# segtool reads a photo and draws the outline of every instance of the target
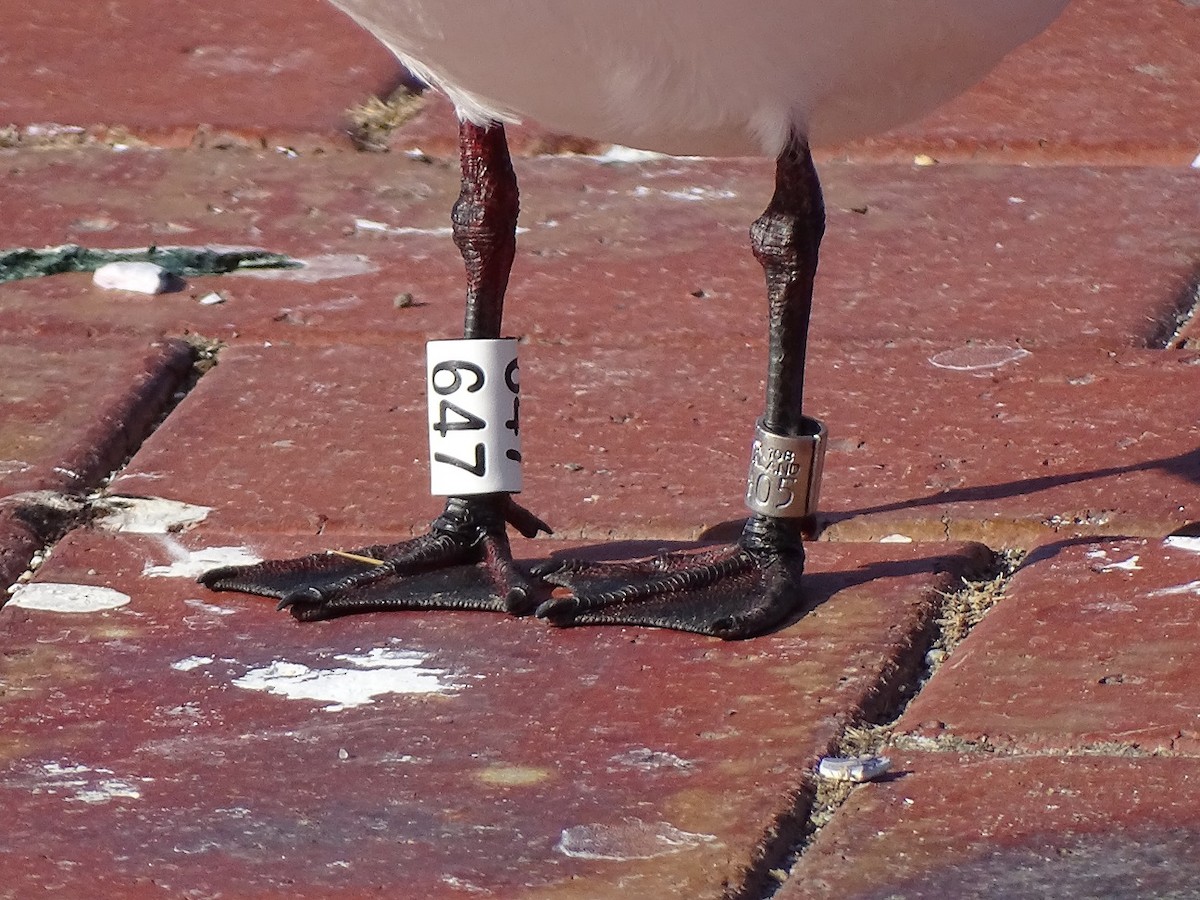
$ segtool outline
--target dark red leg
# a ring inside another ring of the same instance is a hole
[[[199,581],[215,590],[235,590],[277,598],[298,619],[311,620],[354,612],[396,609],[477,609],[526,614],[534,608],[533,590],[524,573],[513,563],[505,526],[510,524],[529,537],[550,528],[503,493],[449,498],[444,512],[433,522],[430,533],[399,544],[361,548],[347,555],[321,553],[298,559],[216,569],[204,574]],[[503,127],[460,123],[461,192],[452,212],[453,236],[466,264],[467,282],[464,338],[500,338],[504,296],[515,251],[518,193]]]
[[[658,626],[705,633],[728,639],[748,637],[770,629],[801,610],[800,580],[805,560],[801,537],[805,520],[756,513],[749,518],[737,544],[698,554],[666,554],[655,560],[605,564],[558,562],[536,568],[534,574],[571,590],[572,595],[543,603],[537,613],[555,624],[629,624]],[[768,207],[751,228],[751,245],[766,274],[769,324],[769,353],[765,409],[761,425],[767,432],[787,438],[813,434],[814,422],[801,414],[807,336],[819,247],[824,229],[824,207],[818,178],[806,142],[795,138],[777,160],[776,189]]]

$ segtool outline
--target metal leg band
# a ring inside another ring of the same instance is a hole
[[[797,436],[778,435],[766,430],[760,420],[756,425],[746,489],[746,505],[753,513],[778,518],[801,518],[813,515],[816,510],[827,442],[827,430],[822,422],[803,416],[804,433]]]

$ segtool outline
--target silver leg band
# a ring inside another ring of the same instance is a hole
[[[753,513],[778,518],[801,518],[813,515],[816,511],[827,443],[827,431],[823,423],[815,419],[803,417],[804,434],[797,436],[784,436],[767,431],[760,420],[756,425],[746,489],[746,505]]]

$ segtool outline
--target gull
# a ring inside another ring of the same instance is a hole
[[[475,609],[538,616],[555,625],[616,624],[667,627],[733,640],[776,628],[802,611],[803,536],[815,508],[826,432],[823,424],[804,414],[802,400],[813,284],[825,222],[822,194],[810,148],[860,138],[917,118],[978,82],[1002,57],[1049,26],[1067,0],[571,0],[332,0],[336,5],[385,44],[408,69],[450,97],[459,120],[462,191],[452,211],[453,236],[467,268],[464,340],[500,339],[504,296],[514,252],[519,197],[503,126],[528,118],[556,131],[665,154],[705,156],[761,155],[776,159],[775,189],[764,213],[750,227],[750,247],[765,271],[769,342],[764,410],[754,426],[746,499],[751,514],[735,544],[717,549],[663,554],[654,559],[604,563],[558,560],[525,569],[513,561],[506,526],[532,538],[549,527],[502,490],[451,496],[427,534],[398,544],[213,570],[200,578],[208,587],[274,596],[300,620],[385,609]]]

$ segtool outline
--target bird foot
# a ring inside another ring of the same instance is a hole
[[[803,606],[799,585],[805,559],[799,531],[794,521],[753,516],[736,544],[708,551],[664,553],[653,559],[625,562],[590,562],[574,560],[556,560],[533,567],[532,576],[570,591],[570,595],[551,599],[538,606],[536,614],[557,626],[596,624],[640,625],[695,632],[731,640],[758,635],[788,619]]]
[[[269,561],[253,565],[220,567],[203,574],[198,581],[216,591],[238,591],[279,599],[279,609],[288,609],[297,620],[310,621],[358,612],[425,609],[480,610],[526,615],[535,608],[534,589],[526,573],[514,563],[505,529],[507,523],[529,538],[551,529],[504,493],[450,499],[443,514],[435,519],[429,533],[402,543],[365,547],[350,552],[328,551],[290,560]]]

